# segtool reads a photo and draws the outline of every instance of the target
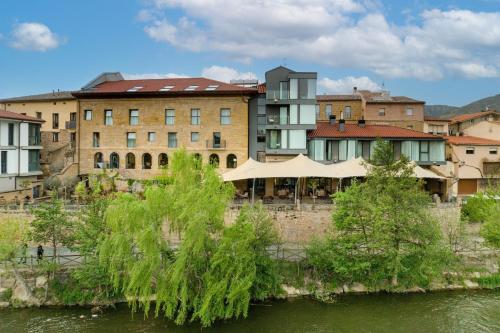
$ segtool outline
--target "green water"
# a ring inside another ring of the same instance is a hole
[[[246,320],[235,320],[219,323],[213,328],[201,330],[197,325],[179,327],[164,319],[145,318],[140,314],[133,317],[125,304],[114,310],[109,310],[95,318],[90,317],[90,309],[76,308],[53,308],[10,310],[0,310],[0,333],[21,332],[54,332],[58,333],[69,332],[75,333],[86,332],[161,332],[178,333],[203,331],[204,332],[255,332],[259,333],[272,332],[426,332],[500,332],[500,290],[494,291],[447,292],[407,295],[380,295],[346,296],[339,298],[335,304],[324,304],[306,299],[273,302],[266,304],[252,306],[249,316]],[[85,318],[79,319],[82,314]]]

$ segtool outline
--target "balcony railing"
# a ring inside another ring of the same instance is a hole
[[[221,140],[217,141],[211,140],[206,140],[206,148],[209,149],[226,149],[226,140]]]
[[[66,121],[65,124],[65,129],[76,129],[76,120],[72,120],[74,121]]]

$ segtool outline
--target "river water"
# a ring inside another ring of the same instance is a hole
[[[91,317],[89,308],[55,308],[0,310],[0,333],[35,332],[75,333],[86,332],[146,332],[157,332],[178,333],[202,331],[207,333],[216,332],[250,332],[254,333],[281,332],[385,332],[468,332],[500,332],[500,289],[495,291],[473,291],[441,292],[424,294],[394,295],[381,294],[377,295],[342,296],[333,304],[325,304],[307,299],[295,299],[252,306],[248,318],[218,323],[215,327],[201,330],[199,326],[194,324],[180,327],[165,319],[144,318],[142,314],[132,316],[126,305],[119,305],[117,309],[109,310],[95,318]]]

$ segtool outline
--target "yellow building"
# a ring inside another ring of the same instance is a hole
[[[338,119],[345,119],[347,123],[356,123],[360,119],[362,119],[363,113],[361,95],[317,95],[317,121],[328,121],[330,116],[333,115]]]
[[[221,169],[234,168],[248,159],[248,101],[250,96],[256,94],[256,89],[245,88],[203,78],[154,79],[146,80],[124,80],[119,76],[98,78],[78,92],[72,93],[79,99],[78,120],[79,175],[97,173],[102,168],[117,170],[124,179],[146,179],[161,173],[161,169],[166,166],[174,151],[182,147],[193,154],[197,154],[204,161],[218,164]]]

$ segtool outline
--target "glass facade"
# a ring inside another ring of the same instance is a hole
[[[40,171],[40,162],[39,158],[40,154],[39,155],[39,150],[29,150],[28,155],[28,170],[29,172]]]

